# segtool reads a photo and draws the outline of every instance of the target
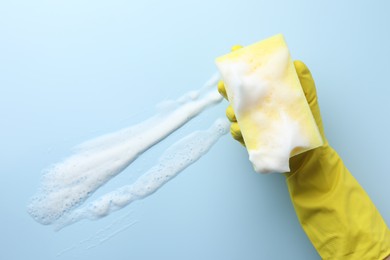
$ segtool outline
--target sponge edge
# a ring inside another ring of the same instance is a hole
[[[220,57],[215,60],[224,82],[228,98],[236,114],[237,121],[240,127],[249,154],[249,158],[253,165],[256,172],[266,173],[273,172],[289,172],[289,158],[322,145],[323,141],[301,86],[286,43],[283,35],[279,34],[249,46]]]

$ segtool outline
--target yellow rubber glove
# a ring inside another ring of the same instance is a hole
[[[319,254],[324,259],[383,259],[390,255],[390,232],[382,217],[364,190],[346,168],[339,156],[326,140],[316,94],[315,84],[310,72],[304,63],[295,60],[294,64],[302,87],[324,141],[323,146],[290,158],[290,173],[286,173],[288,189],[298,218],[304,230]],[[231,128],[231,133],[233,137],[245,146],[233,109],[230,105],[226,111],[227,116],[232,123]],[[226,93],[223,82],[219,82],[218,87],[221,94],[226,98]]]

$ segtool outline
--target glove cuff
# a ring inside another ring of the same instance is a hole
[[[301,160],[292,173],[288,174],[286,179],[290,195],[298,218],[304,230],[314,246],[323,259],[382,259],[390,255],[390,232],[383,219],[378,211],[364,190],[344,165],[338,154],[327,144],[307,153]]]

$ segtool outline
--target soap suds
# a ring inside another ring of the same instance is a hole
[[[195,162],[210,150],[210,149],[219,139],[219,138],[227,133],[230,125],[226,119],[219,118],[215,122],[211,128],[205,131],[196,131],[181,139],[169,147],[162,155],[159,159],[158,164],[154,166],[141,176],[132,184],[121,187],[116,190],[109,193],[83,207],[74,210],[68,214],[64,215],[57,223],[57,228],[61,228],[67,225],[74,223],[83,219],[98,219],[106,216],[113,212],[118,210],[137,200],[142,199],[154,193],[166,183],[176,176],[187,167]]]
[[[67,215],[82,204],[99,188],[122,171],[140,155],[169,135],[205,109],[218,103],[222,98],[218,93],[215,86],[220,76],[215,75],[199,90],[191,91],[174,101],[167,101],[159,113],[145,121],[133,126],[114,133],[105,135],[77,146],[73,155],[61,162],[56,164],[46,171],[42,179],[41,186],[37,193],[32,199],[28,207],[29,214],[38,222],[45,225],[54,223],[62,217]],[[199,141],[199,145],[204,144]]]
[[[248,122],[258,129],[262,136],[257,139],[252,139],[259,134],[249,136],[244,134],[244,140],[254,140],[258,143],[258,147],[252,147],[250,141],[248,146],[249,159],[253,164],[255,171],[263,173],[278,172],[285,172],[289,171],[289,165],[290,151],[294,148],[296,143],[292,140],[302,140],[302,135],[298,125],[281,109],[287,102],[291,102],[292,92],[290,88],[284,86],[283,76],[286,72],[287,65],[289,60],[289,52],[285,49],[279,49],[272,54],[272,58],[264,61],[261,66],[257,66],[244,60],[235,60],[227,61],[218,64],[227,86],[227,93],[230,101],[233,105],[238,122],[240,126]],[[274,116],[274,111],[278,111]],[[258,109],[261,104],[261,110]]]
[[[291,119],[286,113],[281,113],[279,121],[269,126],[273,130],[267,132],[268,135],[262,137],[273,142],[266,145],[268,149],[261,149],[250,151],[249,158],[253,165],[256,172],[269,173],[276,169],[280,172],[289,172],[289,160],[292,147],[305,146],[309,146],[308,140],[301,134],[301,130],[299,124]]]
[[[218,58],[216,62],[224,81],[228,98],[234,110],[249,154],[249,158],[257,172],[265,173],[276,172],[289,172],[289,158],[295,155],[322,145],[322,139],[297,76],[286,43],[280,34],[263,41],[241,49]]]

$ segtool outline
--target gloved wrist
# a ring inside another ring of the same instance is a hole
[[[307,151],[301,154],[299,154],[290,158],[290,172],[286,172],[285,175],[287,177],[297,174],[300,172],[309,172],[316,169],[309,169],[312,167],[317,167],[317,164],[321,162],[319,161],[324,161],[328,160],[330,155],[332,154],[329,150],[333,150],[326,139],[325,139],[323,145],[312,150]]]
[[[390,232],[379,212],[363,189],[345,166],[342,160],[335,150],[327,142],[322,146],[307,152],[296,158],[292,158],[291,173],[286,174],[286,179],[291,199],[300,222],[307,235],[316,249],[323,259],[382,259],[390,254]]]

